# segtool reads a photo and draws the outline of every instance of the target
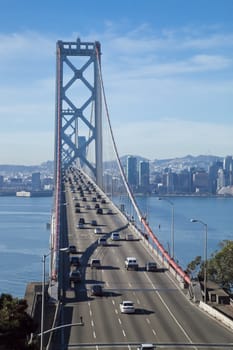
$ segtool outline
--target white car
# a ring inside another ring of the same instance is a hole
[[[136,349],[138,350],[154,350],[154,348],[153,344],[145,343],[147,344],[141,344],[141,346]]]
[[[117,232],[112,232],[111,236],[111,240],[114,241],[119,241],[120,239],[120,234]]]
[[[98,228],[95,228],[94,233],[97,234],[101,234],[102,233],[102,229],[100,227],[96,227]]]
[[[135,313],[134,303],[131,301],[125,300],[127,301],[122,301],[120,304],[120,309],[121,313],[127,313],[132,314],[130,313]]]

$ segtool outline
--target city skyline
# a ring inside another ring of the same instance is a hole
[[[0,146],[4,151],[0,156],[0,164],[25,164],[32,165],[41,163],[46,159],[53,159],[54,149],[54,140],[56,40],[75,41],[79,36],[82,41],[100,41],[102,52],[102,70],[109,111],[114,134],[120,156],[124,154],[140,154],[147,159],[162,159],[204,154],[223,156],[233,154],[233,107],[232,103],[233,69],[232,53],[233,33],[232,13],[233,3],[228,0],[189,0],[143,1],[122,0],[115,3],[104,0],[97,2],[93,0],[88,2],[70,0],[68,5],[60,0],[47,2],[43,0],[33,4],[26,0],[21,1],[11,0],[1,5],[0,22],[0,78],[0,115],[1,119]]]

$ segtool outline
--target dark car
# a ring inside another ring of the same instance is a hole
[[[73,270],[72,272],[71,270],[69,277],[70,283],[72,282],[76,283],[81,282],[81,272],[78,270]]]
[[[91,223],[92,226],[97,226],[97,221],[96,220],[92,220]]]
[[[70,258],[70,265],[78,267],[79,265],[80,267],[80,261],[78,256],[74,256]]]
[[[97,284],[98,285],[93,285],[91,288],[91,295],[96,296],[103,296],[103,289],[101,285]]]
[[[85,220],[82,216],[79,220],[79,224],[85,224]]]
[[[97,214],[103,214],[103,212],[102,208],[97,208],[96,213]]]
[[[74,254],[77,252],[76,246],[74,245],[70,245],[69,248],[69,253]]]
[[[148,271],[153,272],[157,271],[157,264],[154,262],[147,262],[145,266],[145,270]]]

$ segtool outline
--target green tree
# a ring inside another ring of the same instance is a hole
[[[207,266],[207,279],[216,283],[222,288],[226,290],[228,293],[232,293],[233,289],[233,241],[228,240],[224,240],[219,243],[219,250],[213,253],[210,259],[208,259]],[[189,274],[194,278],[198,278],[199,280],[203,280],[204,274],[204,263],[198,255],[194,260],[189,263],[186,270],[188,274]]]
[[[220,250],[215,252],[212,256],[208,261],[208,278],[216,283],[229,292],[232,292],[233,288],[233,241],[227,240],[223,240],[225,241],[220,242]]]
[[[27,307],[27,302],[23,299],[14,298],[9,294],[1,294],[0,299],[0,345],[1,343],[0,349],[22,350],[31,349],[36,349],[36,345],[28,345],[28,341],[31,334],[36,331],[37,326],[34,322],[32,318],[28,315],[26,311]]]

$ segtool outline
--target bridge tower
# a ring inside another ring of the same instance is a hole
[[[69,42],[57,41],[57,64],[56,87],[56,116],[55,125],[56,129],[55,134],[55,167],[56,177],[70,166],[75,165],[84,168],[96,182],[98,186],[102,187],[103,170],[102,159],[102,100],[100,70],[100,63],[101,47],[99,42],[81,42],[79,37],[76,42]],[[94,153],[94,157],[93,161],[88,160],[88,149]]]

